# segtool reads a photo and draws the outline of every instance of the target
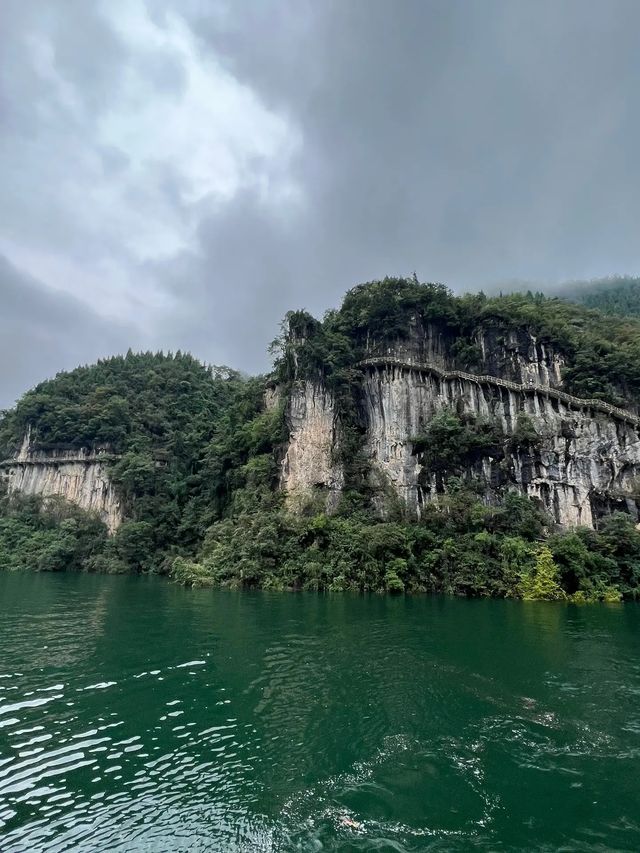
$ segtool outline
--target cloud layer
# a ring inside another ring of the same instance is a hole
[[[255,371],[266,367],[265,349],[286,309],[302,306],[319,313],[338,302],[343,291],[361,280],[408,272],[464,290],[514,278],[553,280],[640,271],[640,194],[637,152],[640,139],[640,57],[635,43],[640,24],[640,6],[633,0],[512,2],[342,0],[281,0],[273,4],[187,0],[5,1],[0,16],[1,175],[4,195],[0,211],[1,348],[0,404],[8,405],[22,389],[57,370],[126,347],[187,348],[203,359]]]

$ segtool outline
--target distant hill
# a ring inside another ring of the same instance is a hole
[[[605,278],[583,281],[568,282],[552,293],[561,298],[599,310],[608,315],[639,317],[640,313],[640,278],[627,276],[613,276]]]
[[[609,316],[626,317],[640,317],[640,277],[614,275],[597,279],[567,281],[559,284],[525,280],[515,280],[501,283],[500,288],[489,288],[489,293],[493,295],[499,292],[500,296],[512,294],[541,294],[550,299],[560,299],[592,309],[596,309]]]
[[[518,281],[503,289],[503,293],[544,293],[546,297],[560,299],[600,311],[613,317],[640,317],[640,277],[621,275],[613,275],[604,277],[564,282],[560,284],[545,284],[533,282]]]

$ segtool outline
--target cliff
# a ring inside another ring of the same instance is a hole
[[[26,432],[20,451],[12,458],[2,463],[2,472],[7,481],[8,492],[45,497],[60,496],[83,509],[96,513],[113,534],[123,520],[121,503],[108,476],[107,463],[111,457],[107,449],[90,450],[85,448],[70,450],[37,450],[31,446],[30,431]]]
[[[446,481],[424,463],[415,441],[438,413],[448,409],[463,418],[472,416],[493,423],[502,434],[501,446],[469,464],[463,476],[480,484],[484,502],[495,503],[505,491],[514,490],[537,500],[560,527],[593,526],[600,516],[619,508],[638,518],[637,498],[640,469],[639,420],[631,403],[624,409],[599,399],[579,398],[563,390],[564,355],[526,330],[498,326],[478,330],[473,338],[476,371],[462,370],[456,357],[457,338],[444,327],[410,317],[407,334],[400,340],[384,344],[369,340],[359,365],[362,379],[353,393],[360,415],[363,454],[369,466],[368,484],[379,514],[385,514],[390,494],[400,499],[410,517],[420,517],[424,506],[447,491]],[[332,392],[319,380],[294,383],[289,402],[290,436],[281,469],[281,484],[293,509],[305,497],[326,493],[328,509],[335,506],[344,483],[344,473],[336,460],[340,434],[340,415]],[[535,442],[518,442],[518,423],[524,414],[536,434]]]
[[[129,353],[61,374],[26,393],[14,409],[0,416],[2,465],[11,493],[61,497],[98,515],[115,535],[109,538],[93,518],[61,507],[36,513],[28,502],[0,499],[0,566],[57,571],[67,568],[115,572],[169,572],[183,584],[438,592],[469,595],[567,598],[578,601],[640,599],[640,528],[637,524],[640,475],[640,320],[615,318],[535,294],[488,298],[480,294],[455,296],[441,285],[387,278],[351,289],[340,307],[317,320],[304,311],[292,312],[273,346],[274,368],[270,376],[249,378],[225,368],[209,368],[185,354]]]
[[[336,507],[344,484],[344,473],[341,465],[335,459],[339,438],[339,432],[332,395],[322,384],[307,381],[296,384],[290,395],[287,413],[289,432],[289,439],[282,463],[281,481],[287,493],[289,506],[294,509],[314,493],[323,495],[326,507],[330,511]]]
[[[309,319],[288,335],[292,350],[290,383],[266,387],[262,406],[274,415],[284,401],[287,439],[281,451],[278,479],[289,509],[296,512],[312,499],[332,513],[347,489],[366,493],[379,517],[385,517],[396,498],[409,518],[420,518],[426,506],[447,493],[450,471],[433,470],[418,442],[438,414],[450,410],[460,419],[478,419],[493,425],[501,439],[456,472],[478,489],[485,504],[498,504],[508,490],[532,497],[560,527],[595,526],[599,517],[620,508],[637,519],[640,466],[640,442],[636,401],[627,398],[624,408],[600,399],[581,397],[566,392],[566,372],[572,367],[562,349],[519,325],[496,321],[462,332],[444,321],[425,320],[418,312],[409,312],[401,331],[392,339],[364,324],[360,334],[363,343],[348,354],[345,370],[349,382],[337,383],[322,363],[310,370],[304,354],[322,331],[322,325]],[[93,444],[99,449],[45,449],[33,444],[28,429],[19,452],[1,465],[11,492],[47,497],[58,494],[81,508],[96,512],[113,533],[123,520],[122,502],[108,475],[109,445]],[[534,438],[523,441],[518,432],[524,415]],[[357,454],[360,480],[355,481],[348,469]],[[157,462],[149,459],[157,476],[164,476]]]
[[[364,355],[365,360],[372,358],[388,359],[413,364],[426,364],[444,371],[451,371],[461,368],[463,345],[467,343],[467,350],[472,350],[475,372],[485,374],[522,384],[537,384],[546,387],[560,388],[563,382],[562,373],[565,363],[565,356],[552,345],[543,341],[526,329],[510,327],[507,323],[498,323],[476,329],[469,342],[442,322],[424,322],[417,314],[407,317],[406,327],[401,338],[386,342],[367,337]]]

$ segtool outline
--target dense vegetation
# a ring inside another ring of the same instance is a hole
[[[172,570],[181,583],[200,585],[228,584],[271,588],[427,592],[461,595],[617,601],[624,597],[636,598],[640,581],[640,538],[629,515],[613,514],[598,532],[583,529],[543,539],[546,520],[529,500],[511,492],[497,507],[486,507],[473,491],[458,481],[449,481],[449,491],[437,505],[431,505],[419,523],[397,517],[381,521],[345,502],[340,511],[332,516],[312,512],[293,516],[277,505],[249,508],[210,527],[198,560],[177,559]]]
[[[41,500],[34,497],[8,500],[5,496],[0,499],[0,567],[4,569],[32,569],[50,571],[79,570],[91,570],[94,566],[94,559],[99,559],[107,543],[107,532],[105,526],[95,517],[76,508],[62,500],[50,499],[44,512]]]
[[[263,379],[243,379],[237,372],[224,368],[207,369],[189,355],[129,354],[60,375],[25,394],[14,410],[6,414],[0,427],[0,443],[3,459],[18,447],[29,424],[33,445],[41,449],[107,446],[113,455],[109,473],[124,504],[127,520],[90,566],[110,571],[133,570],[166,571],[177,553],[193,553],[209,525],[222,515],[232,493],[251,475],[242,467],[247,463],[271,468],[264,478],[275,486],[275,465],[272,448],[281,437],[282,417],[262,413]],[[271,466],[263,464],[265,450]]]
[[[116,453],[139,452],[163,449],[173,458],[185,459],[204,443],[210,434],[218,414],[226,405],[240,376],[225,368],[207,369],[190,355],[178,353],[174,356],[153,353],[135,354],[130,352],[125,356],[118,356],[56,376],[54,380],[45,381],[24,395],[13,410],[7,413],[0,427],[0,445],[5,452],[18,447],[29,424],[33,427],[33,442],[42,449],[79,447],[99,445],[108,446]]]
[[[274,379],[281,389],[281,402],[267,411],[264,406],[265,377],[247,379],[227,368],[206,368],[188,355],[129,354],[63,374],[32,389],[0,422],[0,448],[4,457],[16,450],[29,427],[34,445],[40,448],[106,447],[111,451],[110,474],[124,503],[127,520],[111,538],[95,518],[58,502],[2,497],[0,504],[0,567],[50,570],[166,572],[182,583],[343,590],[446,592],[451,594],[606,600],[637,597],[640,584],[640,538],[629,515],[612,515],[598,529],[556,534],[538,508],[527,499],[506,491],[491,508],[482,501],[473,467],[486,452],[499,459],[518,446],[535,447],[538,435],[524,416],[513,436],[504,436],[493,422],[444,411],[412,439],[424,467],[437,475],[439,498],[417,522],[390,498],[384,522],[373,509],[368,463],[362,452],[361,358],[376,348],[405,338],[412,323],[435,321],[449,336],[457,363],[475,369],[481,357],[473,337],[479,329],[528,329],[563,353],[569,364],[568,379],[573,392],[620,402],[623,396],[640,399],[640,321],[605,317],[600,312],[536,294],[520,294],[491,298],[482,294],[454,297],[445,287],[390,278],[350,290],[339,310],[328,312],[321,323],[303,311],[291,313],[274,345]],[[346,486],[336,513],[330,516],[313,500],[296,515],[286,512],[277,485],[278,465],[287,436],[284,413],[287,394],[297,380],[319,376],[334,391],[342,432],[337,452],[345,466]]]
[[[557,295],[563,298],[598,310],[607,315],[615,315],[623,317],[640,317],[640,278],[625,276],[616,276],[608,278],[577,282],[570,282],[558,288]]]

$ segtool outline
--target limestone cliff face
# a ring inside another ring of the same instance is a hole
[[[38,495],[43,497],[60,496],[83,509],[96,512],[111,532],[115,531],[123,519],[122,507],[115,490],[108,477],[106,466],[106,453],[87,449],[44,451],[32,449],[28,433],[18,454],[3,466],[8,485],[9,493],[15,492],[27,495]]]
[[[362,365],[364,377],[360,404],[366,429],[364,451],[370,462],[372,484],[378,491],[377,503],[382,514],[390,487],[414,516],[420,516],[426,503],[435,500],[444,486],[422,466],[411,439],[423,432],[430,419],[443,407],[499,421],[505,437],[503,450],[494,457],[484,457],[468,472],[484,484],[486,502],[493,503],[504,490],[516,490],[539,500],[556,523],[564,526],[593,525],[598,515],[617,507],[638,515],[635,496],[640,490],[640,436],[637,416],[596,401],[580,401],[562,392],[563,357],[524,331],[487,330],[476,336],[478,367],[473,373],[456,369],[455,342],[435,326],[414,324],[408,338],[391,347],[370,346],[370,356]],[[290,499],[299,500],[320,484],[330,491],[335,504],[344,479],[331,460],[339,432],[332,399],[320,383],[298,385],[290,401],[291,437],[283,465],[281,482]],[[529,415],[539,436],[536,446],[513,447],[510,441],[520,412]]]
[[[562,371],[564,367],[564,358],[549,345],[538,341],[536,337],[523,330],[503,329],[499,327],[491,327],[476,334],[475,341],[480,350],[481,358],[476,371],[480,374],[487,374],[516,382],[524,385],[535,384],[559,388],[562,386]]]
[[[303,501],[315,495],[323,496],[328,511],[332,509],[339,498],[344,482],[342,467],[334,460],[338,442],[338,428],[334,401],[330,393],[318,382],[305,381],[295,383],[289,401],[287,415],[290,436],[281,471],[281,484],[287,495],[287,503],[293,510]]]
[[[479,374],[487,374],[523,384],[539,384],[560,388],[562,384],[562,373],[565,363],[564,357],[551,346],[540,341],[526,330],[509,328],[498,324],[477,331],[473,337],[476,360],[473,370]],[[432,365],[443,370],[454,370],[460,367],[461,358],[458,339],[439,324],[425,323],[415,316],[410,321],[406,336],[390,345],[381,345],[372,340],[367,348],[367,357],[381,357],[388,356],[408,362]]]
[[[411,511],[419,517],[422,506],[437,497],[438,485],[435,477],[424,470],[413,450],[412,438],[420,434],[434,414],[445,408],[495,419],[500,422],[506,438],[514,432],[518,415],[521,411],[530,417],[539,435],[538,449],[508,449],[498,458],[485,457],[474,472],[485,483],[487,501],[491,502],[499,488],[511,488],[538,499],[559,525],[593,525],[595,514],[600,510],[619,505],[637,515],[633,494],[638,491],[636,480],[640,475],[640,441],[637,424],[590,407],[578,408],[542,390],[519,392],[491,383],[443,377],[419,368],[390,364],[366,369],[364,392],[368,428],[366,448],[374,473],[390,484]]]

